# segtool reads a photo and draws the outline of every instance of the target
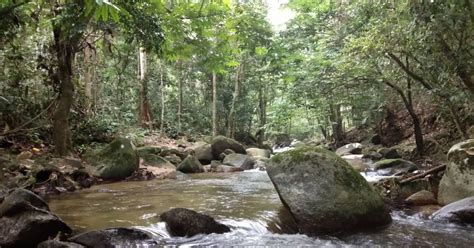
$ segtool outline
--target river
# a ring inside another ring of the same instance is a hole
[[[375,232],[354,234],[341,237],[320,236],[315,238],[293,233],[291,226],[283,226],[280,220],[283,214],[280,200],[267,174],[263,171],[252,170],[243,172],[221,174],[215,173],[193,174],[189,180],[158,180],[134,182],[123,182],[93,186],[89,189],[53,197],[48,200],[50,208],[75,230],[84,231],[113,227],[138,227],[151,233],[161,244],[191,246],[195,245],[238,246],[370,246],[376,245],[387,246],[442,247],[474,247],[474,227],[465,227],[436,223],[399,212],[392,212],[393,222],[388,228]],[[159,222],[159,214],[175,207],[189,208],[212,216],[221,222],[230,226],[233,232],[223,234],[199,235],[188,238],[180,238],[170,237],[163,222]]]

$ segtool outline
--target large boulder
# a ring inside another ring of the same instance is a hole
[[[154,240],[152,235],[145,231],[134,228],[112,228],[95,231],[91,231],[79,234],[69,239],[69,241],[80,244],[87,247],[100,248],[129,247],[154,247],[158,245],[156,241]]]
[[[436,212],[432,215],[432,219],[438,221],[451,222],[463,224],[474,224],[474,197],[469,197],[449,204],[445,206]]]
[[[56,237],[59,233],[66,234],[70,233],[72,229],[58,217],[50,212],[46,203],[38,196],[29,191],[22,189],[16,189],[6,196],[0,206],[0,247],[35,247],[40,243],[50,238]]]
[[[225,157],[223,161],[223,164],[232,166],[245,170],[253,169],[254,168],[255,160],[246,155],[234,153],[226,156]]]
[[[441,205],[445,205],[467,197],[474,196],[474,139],[470,139],[455,145],[448,151],[448,164],[445,172],[441,180],[439,187],[438,200]]]
[[[131,141],[125,138],[117,138],[109,144],[99,151],[90,153],[86,155],[86,160],[94,167],[93,174],[98,177],[109,180],[118,179],[123,179],[133,174],[139,167],[139,157]]]
[[[204,164],[209,164],[214,158],[212,150],[211,144],[204,143],[194,148],[194,154],[199,161]]]
[[[167,229],[172,236],[188,237],[193,236],[199,234],[207,234],[216,233],[221,234],[226,232],[230,232],[230,228],[227,226],[217,222],[210,216],[198,213],[192,210],[181,208],[174,208],[160,215],[161,220],[166,223]]]
[[[319,147],[302,147],[273,156],[267,166],[267,172],[283,203],[294,216],[300,232],[311,235],[325,233],[348,232],[368,228],[372,228],[386,225],[391,222],[391,218],[380,195],[368,184],[366,180],[345,161],[334,153]]]
[[[220,154],[224,152],[226,149],[230,149],[237,153],[246,154],[245,148],[244,148],[242,144],[241,144],[235,140],[224,136],[218,136],[213,139],[211,146],[212,152],[214,159],[219,159]]]
[[[361,154],[362,152],[362,148],[363,148],[362,144],[358,143],[350,143],[352,144],[348,144],[341,147],[336,150],[336,154],[340,156],[354,154]]]
[[[376,170],[378,174],[383,175],[399,175],[414,171],[418,169],[417,165],[409,161],[401,159],[382,159],[384,160],[377,161],[374,165],[374,170]]]
[[[247,148],[246,151],[247,155],[253,158],[258,159],[266,158],[270,158],[270,154],[271,154],[270,150],[266,149],[254,148]]]
[[[197,159],[197,158],[191,155],[188,155],[178,166],[176,169],[178,171],[185,173],[198,173],[203,172],[202,164]]]

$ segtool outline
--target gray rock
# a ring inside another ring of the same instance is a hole
[[[184,173],[183,173],[179,171],[173,171],[169,173],[165,176],[165,179],[183,180],[187,180],[191,178],[190,177]]]
[[[390,215],[378,193],[368,184],[364,178],[345,161],[334,153],[319,147],[302,147],[273,156],[267,166],[267,172],[283,203],[294,216],[300,232],[311,235],[317,235],[323,233],[331,233],[357,231],[361,229],[385,226],[391,222]]]
[[[381,154],[385,159],[396,159],[401,157],[398,152],[395,148],[380,148],[377,152]]]
[[[194,150],[196,158],[203,164],[207,164],[211,162],[214,158],[212,151],[212,149],[211,144],[208,144],[206,143],[196,147]]]
[[[72,230],[58,217],[50,212],[46,203],[38,196],[26,190],[21,189],[17,189],[7,195],[0,206],[1,211],[0,218],[0,247],[34,247],[40,243],[50,238],[54,238],[58,233],[67,234]]]
[[[230,149],[234,151],[234,152],[242,154],[246,154],[245,148],[238,142],[230,138],[229,138],[222,136],[218,136],[213,139],[213,140],[211,144],[212,153],[215,160],[219,159],[219,155],[225,151],[223,150]]]
[[[336,154],[340,156],[354,154],[361,154],[362,152],[362,148],[363,148],[362,144],[358,143],[350,143],[352,144],[348,144],[341,147],[336,150]]]
[[[433,214],[432,217],[433,220],[438,221],[453,222],[463,224],[474,224],[474,197],[469,197],[449,204],[445,206]]]
[[[222,165],[218,165],[213,171],[217,173],[228,173],[233,172],[244,171],[241,168],[227,165],[220,164]]]
[[[92,231],[79,234],[69,239],[69,241],[83,245],[87,247],[100,248],[127,247],[135,247],[139,246],[144,247],[155,246],[159,244],[154,240],[152,235],[142,230],[134,228],[110,228],[96,231]]]
[[[226,156],[230,154],[234,154],[236,152],[231,149],[225,149],[219,156],[219,160],[221,160],[221,161],[225,159]]]
[[[175,170],[180,171],[184,173],[198,173],[203,172],[202,164],[194,156],[190,155],[187,156],[178,166]]]
[[[136,149],[139,156],[142,158],[148,155],[160,155],[160,154],[162,150],[160,147],[147,146],[143,146]]]
[[[448,151],[448,164],[439,186],[438,200],[441,205],[445,205],[467,197],[474,196],[474,139],[470,139],[455,145]]]
[[[252,169],[254,168],[255,160],[246,155],[234,153],[226,156],[223,161],[223,164],[232,166],[237,167],[243,170],[247,170]]]
[[[425,190],[421,190],[423,191],[418,191],[417,193],[413,194],[406,199],[405,202],[406,203],[410,205],[421,206],[426,205],[430,205],[437,204],[437,202],[433,193],[429,191]]]
[[[94,172],[95,176],[105,179],[123,179],[133,174],[139,167],[139,157],[131,141],[124,138],[118,138],[99,151],[90,153],[85,158],[94,168]]]
[[[173,236],[188,237],[193,236],[199,234],[207,234],[216,233],[221,234],[226,232],[230,232],[230,228],[225,225],[221,224],[216,221],[210,216],[198,213],[192,210],[181,208],[174,208],[160,215],[160,219],[165,222],[169,233]]]
[[[381,175],[398,175],[403,174],[414,171],[418,169],[417,165],[409,161],[401,159],[385,159],[379,161],[374,164],[374,169]]]

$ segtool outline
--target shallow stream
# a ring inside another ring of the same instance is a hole
[[[474,228],[442,224],[406,215],[401,212],[392,212],[393,222],[388,228],[377,232],[360,233],[342,237],[331,237],[325,236],[314,238],[298,234],[287,234],[291,228],[282,226],[280,220],[283,215],[281,211],[282,205],[276,192],[265,171],[252,170],[243,172],[222,174],[208,173],[192,175],[190,180],[158,180],[135,182],[123,182],[94,186],[89,189],[56,197],[49,199],[50,208],[75,230],[82,231],[113,227],[138,227],[151,233],[160,241],[168,245],[183,245],[187,246],[200,245],[235,246],[348,246],[371,246],[375,245],[390,246],[435,247],[474,247]],[[169,236],[163,223],[159,221],[159,214],[176,207],[189,208],[212,216],[232,228],[232,232],[224,234],[199,235],[189,238],[174,238]]]

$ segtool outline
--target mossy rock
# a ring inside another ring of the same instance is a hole
[[[202,164],[197,159],[197,158],[191,155],[190,155],[184,159],[178,166],[176,169],[178,171],[185,173],[198,173],[203,172]]]
[[[128,139],[124,138],[117,138],[102,149],[90,152],[85,156],[85,160],[93,166],[93,174],[98,177],[109,180],[116,179],[123,179],[133,174],[133,172],[137,170],[139,166],[139,157],[132,142]]]
[[[391,217],[381,197],[364,178],[343,159],[334,153],[323,148],[305,146],[273,156],[267,165],[267,171],[284,205],[294,216],[301,232],[310,235],[317,235],[323,233],[351,232],[363,229],[384,226],[391,222]]]
[[[138,154],[141,158],[143,158],[148,155],[160,155],[162,148],[160,147],[147,146],[143,146],[136,149]]]

